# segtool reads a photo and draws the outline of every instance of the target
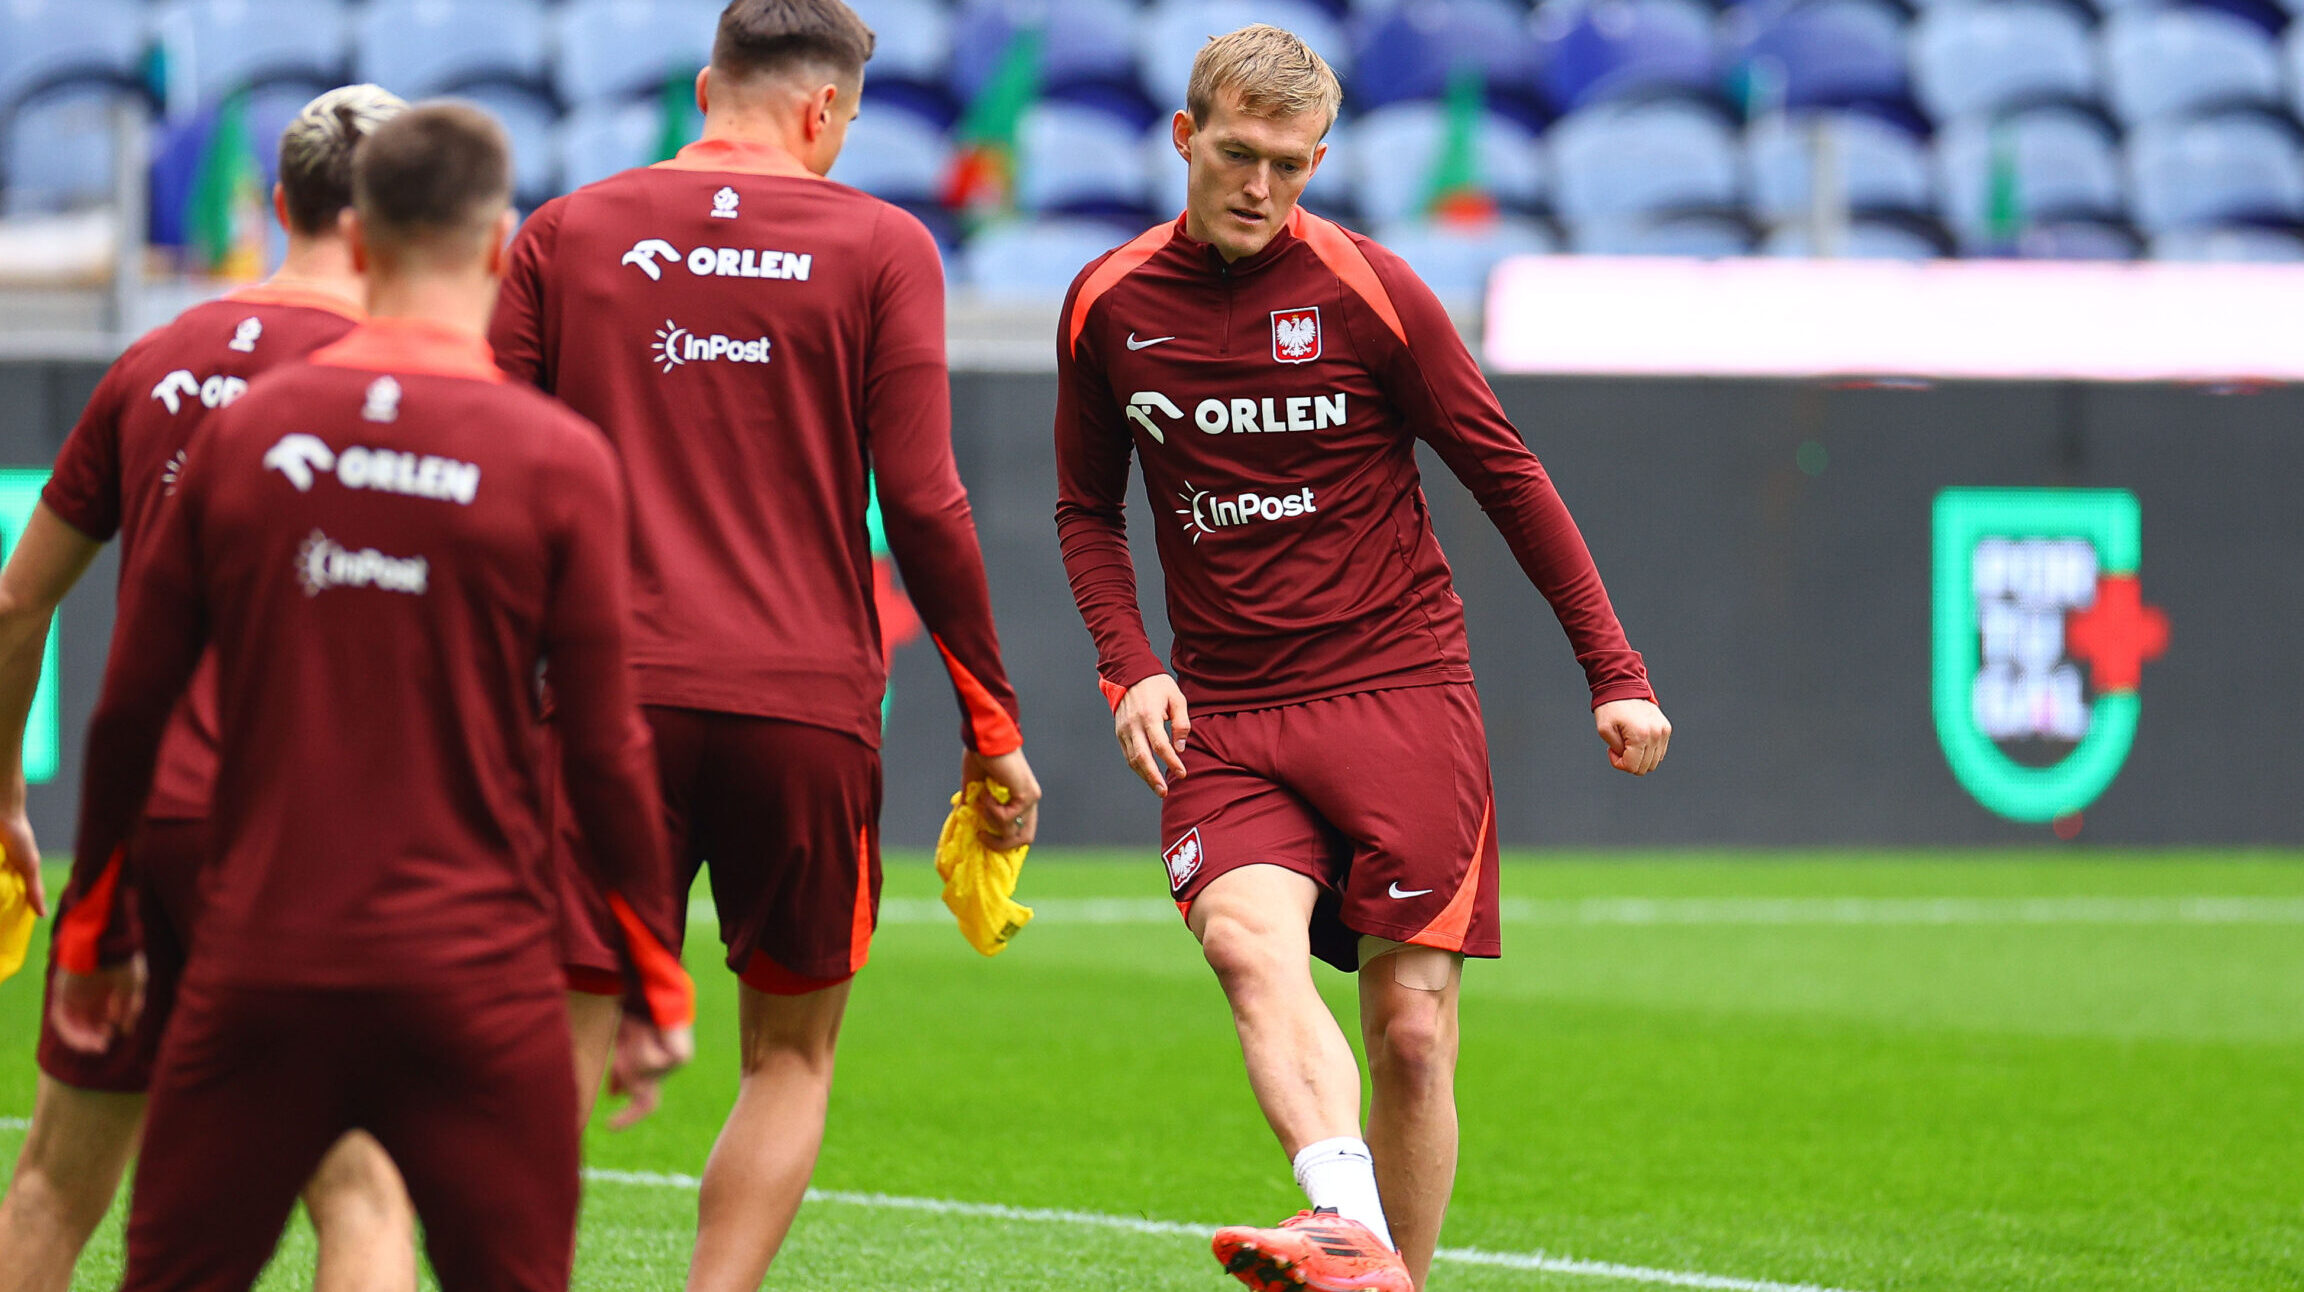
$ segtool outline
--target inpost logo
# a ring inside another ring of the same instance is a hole
[[[2142,665],[2164,654],[2170,637],[2167,616],[2143,601],[2139,579],[2141,520],[2137,498],[2125,490],[2035,489],[1952,489],[1939,494],[1934,509],[1933,707],[1939,739],[1955,778],[1987,809],[2021,823],[2072,822],[2108,788],[2126,761],[2137,730]]]
[[[1226,496],[1195,488],[1186,481],[1186,491],[1180,496],[1185,505],[1175,509],[1196,545],[1203,537],[1224,529],[1306,516],[1317,513],[1314,490],[1308,487],[1278,494],[1248,491]]]
[[[715,334],[710,336],[699,335],[668,319],[658,331],[650,350],[662,372],[667,373],[690,362],[726,362],[764,364],[771,362],[772,341],[765,337],[744,339]]]

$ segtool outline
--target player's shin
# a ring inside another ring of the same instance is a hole
[[[1458,1051],[1457,1009],[1462,957],[1428,948],[1405,947],[1369,960],[1360,973],[1362,1023],[1372,1089],[1366,1136],[1375,1161],[1375,1173],[1395,1243],[1420,1288],[1428,1275],[1452,1189],[1458,1154],[1458,1124],[1452,1084]]]

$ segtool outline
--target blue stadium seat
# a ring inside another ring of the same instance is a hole
[[[1991,221],[1996,170],[2013,184],[2014,207],[2023,225],[2067,217],[2118,217],[2126,207],[2116,135],[2109,124],[2094,114],[2074,107],[2052,106],[2025,111],[1996,121],[1978,116],[1954,122],[1939,131],[1935,148],[1941,217],[1968,248],[1982,249],[1992,242]]]
[[[1027,110],[1019,126],[1017,200],[1022,209],[1035,212],[1141,210],[1148,200],[1146,166],[1139,128],[1103,112],[1061,101],[1044,101]]]
[[[1720,115],[1695,104],[1669,101],[1645,104],[1602,104],[1563,119],[1547,136],[1553,178],[1554,206],[1565,219],[1582,224],[1598,218],[1628,217],[1693,206],[1733,206],[1740,200],[1738,148],[1733,133]]]
[[[1720,87],[1711,10],[1690,0],[1545,0],[1533,16],[1539,83],[1549,103],[1563,112],[1606,100],[1662,90],[1710,92]]]
[[[875,33],[874,52],[867,69],[867,84],[879,79],[894,78],[926,84],[945,80],[951,59],[951,25],[948,10],[935,0],[851,0],[851,7]]]
[[[1354,76],[1348,88],[1355,102],[1366,108],[1441,95],[1456,68],[1477,69],[1491,93],[1524,93],[1535,88],[1536,46],[1523,10],[1505,0],[1404,0],[1400,7],[1379,15],[1370,15],[1359,25],[1353,45]]]
[[[1138,64],[1142,82],[1156,106],[1166,113],[1182,107],[1193,60],[1208,38],[1257,23],[1267,23],[1296,33],[1342,76],[1350,77],[1350,47],[1341,24],[1310,0],[1155,0],[1143,13],[1138,35]]]
[[[563,188],[570,191],[633,167],[655,162],[664,133],[663,115],[657,104],[644,100],[617,102],[602,101],[580,106],[563,117],[555,132],[559,177]]]
[[[2114,111],[2132,126],[2152,118],[2244,103],[2274,108],[2281,102],[2282,76],[2275,44],[2254,24],[2227,13],[2201,8],[2134,9],[2115,15],[2106,25],[2103,38],[2107,97]]]
[[[2092,97],[2096,87],[2096,53],[2084,21],[2072,10],[2041,0],[2004,0],[2000,3],[1948,4],[1931,9],[1915,24],[1911,48],[1912,79],[1920,105],[1939,120],[1998,110],[2043,99]]]
[[[833,179],[893,201],[927,201],[940,193],[952,162],[954,150],[946,134],[935,123],[903,109],[869,104],[851,125],[844,148],[830,175]]]
[[[1420,213],[1433,195],[1432,184],[1449,127],[1444,109],[1435,103],[1399,103],[1364,114],[1351,124],[1356,158],[1363,163],[1334,178],[1349,178],[1354,204],[1362,218],[1373,225],[1397,221]],[[1506,207],[1529,207],[1539,202],[1547,191],[1542,151],[1532,134],[1514,119],[1490,111],[1481,120],[1476,148],[1480,186]]]
[[[964,101],[974,96],[996,71],[1016,32],[1035,25],[1042,26],[1041,83],[1051,89],[1084,84],[1134,84],[1137,10],[1129,0],[967,0],[953,17],[951,32],[952,87]]]
[[[1873,260],[1922,261],[1945,257],[1951,250],[1911,224],[1881,220],[1859,219],[1851,221],[1839,255],[1846,259]],[[1794,224],[1779,228],[1765,239],[1760,249],[1763,254],[1776,257],[1800,258],[1816,255],[1811,231],[1804,225]]]
[[[354,18],[354,77],[382,85],[410,100],[463,90],[482,83],[514,83],[541,88],[547,76],[547,26],[544,8],[537,0],[373,0]]]
[[[515,197],[524,207],[533,205],[562,191],[556,132],[559,114],[552,102],[536,92],[509,85],[476,85],[455,96],[485,109],[504,126],[513,151]]]
[[[2152,260],[2233,263],[2291,263],[2304,261],[2304,240],[2283,230],[2246,226],[2211,226],[2167,231],[2153,238],[2149,246]]]
[[[1900,102],[1907,93],[1906,23],[1901,10],[1884,0],[1757,0],[1732,9],[1726,19],[1733,62],[1765,101],[1791,107]]]
[[[658,91],[672,77],[691,77],[708,62],[721,4],[714,0],[567,0],[556,17],[555,85],[561,101],[568,106]]]
[[[1041,302],[1060,299],[1082,267],[1141,231],[1099,220],[1022,220],[995,225],[981,231],[967,243],[956,267],[960,281],[987,298]]]
[[[1754,248],[1755,232],[1741,220],[1722,214],[1597,217],[1571,225],[1571,244],[1574,251],[1585,254],[1719,258],[1746,255]]]
[[[1758,121],[1746,132],[1745,153],[1753,209],[1764,220],[1772,222],[1803,217],[1812,207],[1817,133],[1824,132],[1826,144],[1834,150],[1842,193],[1850,210],[1890,209],[1917,212],[1933,210],[1933,188],[1926,146],[1899,126],[1866,112],[1842,111],[1793,115],[1775,114]]]
[[[86,80],[105,80],[126,84],[133,76],[148,33],[145,6],[135,0],[12,0],[0,5],[0,112],[42,88]]]
[[[171,0],[155,11],[154,30],[162,45],[169,70],[169,98],[172,111],[210,101],[240,88],[278,83],[308,86],[316,92],[342,82],[348,48],[348,26],[344,10],[332,0]]]
[[[2129,134],[2128,169],[2137,226],[2154,236],[2185,227],[2251,219],[2304,220],[2304,166],[2293,124],[2279,118],[2247,110],[2147,123]]]
[[[1523,218],[1506,218],[1471,228],[1420,221],[1405,222],[1380,228],[1375,240],[1401,257],[1434,292],[1445,299],[1475,298],[1484,293],[1489,274],[1498,263],[1512,255],[1549,254],[1559,250],[1554,239],[1541,225]]]
[[[94,83],[67,86],[38,94],[7,119],[5,136],[0,138],[0,211],[11,216],[64,211],[109,204],[113,193],[114,136],[113,109],[128,91],[109,85]]]
[[[2048,221],[2026,228],[2019,237],[2014,249],[2019,258],[2036,260],[2131,261],[2142,255],[2142,241],[2131,227],[2119,222],[2074,219]]]

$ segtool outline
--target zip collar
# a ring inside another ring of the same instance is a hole
[[[1303,219],[1302,207],[1293,207],[1288,218],[1265,245],[1255,253],[1230,262],[1225,261],[1214,244],[1193,238],[1186,230],[1186,216],[1180,215],[1172,227],[1174,243],[1220,276],[1237,278],[1258,272],[1287,253],[1289,246],[1298,241]]]

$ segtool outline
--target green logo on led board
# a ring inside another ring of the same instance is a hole
[[[30,783],[46,783],[56,776],[60,760],[60,715],[57,680],[58,672],[60,625],[53,625],[48,635],[41,676],[27,725],[23,754],[25,780]],[[29,520],[50,473],[47,468],[0,468],[0,561],[12,553]]]

